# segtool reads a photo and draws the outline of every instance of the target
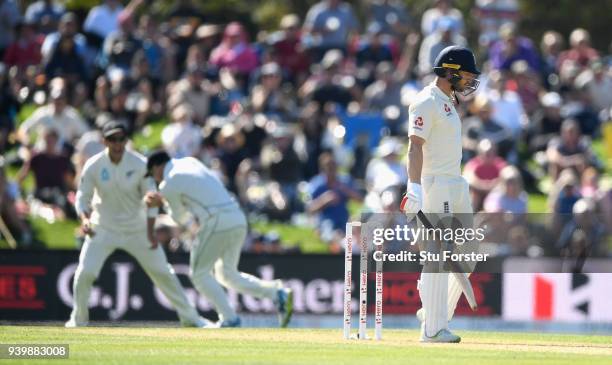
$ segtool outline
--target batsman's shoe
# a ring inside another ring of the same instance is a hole
[[[462,340],[459,336],[454,334],[447,329],[442,329],[435,335],[431,337],[427,336],[425,332],[425,327],[423,322],[420,342],[427,343],[458,343]]]
[[[278,311],[279,323],[281,328],[285,328],[289,323],[291,319],[293,312],[293,291],[289,288],[281,288],[277,290],[277,298],[276,303]]]
[[[240,317],[236,317],[235,319],[229,320],[224,320],[218,324],[218,327],[221,328],[236,328],[241,327],[241,321]]]
[[[69,319],[65,324],[65,328],[72,328],[83,327],[87,327],[89,323],[85,322],[78,322],[72,319]]]
[[[194,322],[189,322],[181,323],[183,327],[187,327],[206,328],[218,328],[218,326],[213,322],[201,317],[200,317]]]

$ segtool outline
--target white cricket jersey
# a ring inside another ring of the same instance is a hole
[[[156,217],[158,208],[147,209],[143,199],[146,192],[151,191],[156,191],[155,183],[152,178],[146,176],[146,160],[143,156],[133,151],[126,150],[120,162],[116,164],[111,162],[107,149],[88,159],[84,166],[77,194],[76,209],[79,214],[83,212],[91,212],[91,222],[112,231],[131,232],[146,229],[146,217]]]
[[[460,165],[462,156],[461,121],[450,97],[432,83],[419,92],[409,108],[409,136],[415,135],[424,139],[422,175],[445,175],[460,176],[461,172]]]
[[[215,230],[223,230],[246,224],[246,220],[237,203],[223,185],[214,172],[209,169],[198,160],[191,157],[169,160],[164,169],[164,179],[159,187],[161,193],[166,200],[172,217],[176,222],[183,224],[188,221],[190,213],[202,222],[208,220],[211,216],[223,213],[224,219],[217,222]]]

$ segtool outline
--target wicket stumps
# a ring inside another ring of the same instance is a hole
[[[366,340],[367,318],[368,269],[368,234],[367,225],[360,222],[348,222],[346,226],[345,245],[345,267],[344,290],[344,338],[350,340],[352,307],[352,268],[354,236],[353,231],[356,227],[360,227],[360,262],[359,289],[359,320],[358,339]],[[375,300],[375,339],[382,340],[382,314],[383,292],[383,268],[382,261],[376,261]],[[376,247],[376,250],[382,250],[382,245]]]

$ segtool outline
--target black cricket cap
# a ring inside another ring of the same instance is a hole
[[[147,160],[147,174],[144,176],[151,176],[153,166],[154,167],[160,165],[167,162],[171,159],[167,152],[164,150],[157,150],[152,152],[149,156]]]

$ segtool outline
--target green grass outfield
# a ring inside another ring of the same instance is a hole
[[[343,341],[341,329],[206,329],[94,327],[78,329],[68,329],[52,327],[1,326],[0,331],[0,343],[70,344],[70,360],[0,360],[4,364],[58,364],[62,363],[99,364],[217,364],[366,364],[370,365],[453,364],[477,365],[482,364],[590,364],[610,364],[612,357],[612,337],[599,336],[479,332],[459,332],[463,337],[462,344],[421,344],[417,342],[418,332],[414,330],[384,330],[382,341]]]

